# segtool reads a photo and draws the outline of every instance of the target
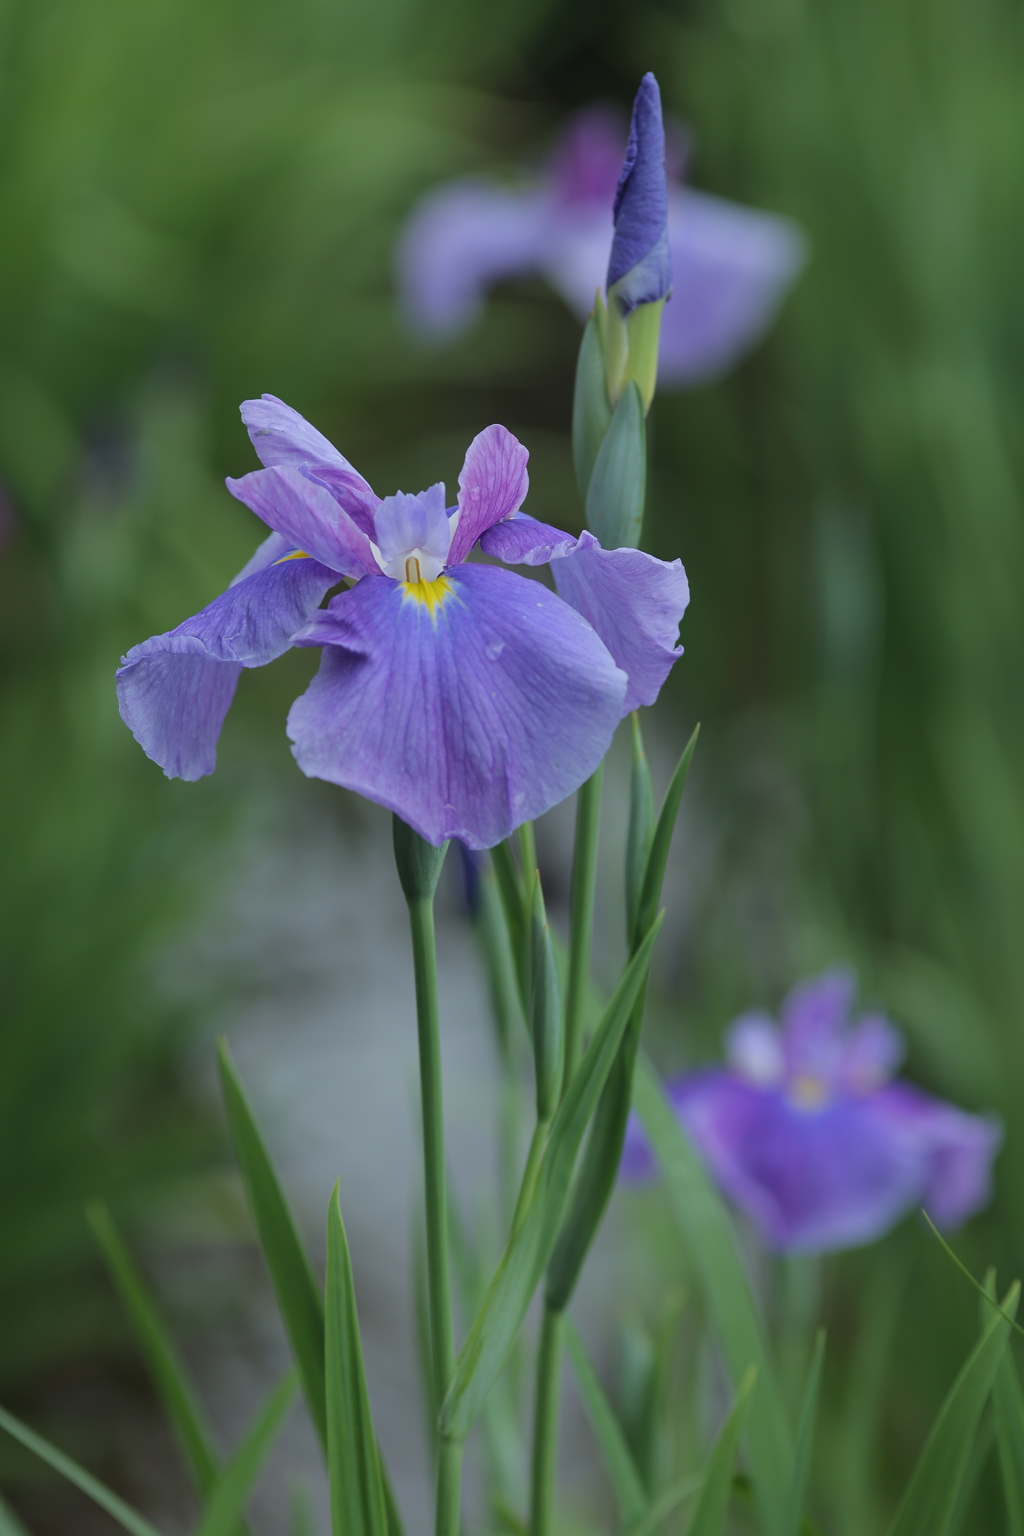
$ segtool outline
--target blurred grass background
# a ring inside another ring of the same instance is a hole
[[[997,1108],[1008,1126],[994,1207],[963,1240],[971,1263],[1021,1273],[1024,1153],[1016,1109],[1024,1082],[1024,644],[1021,397],[1024,392],[1024,201],[1019,197],[1024,13],[1010,0],[718,0],[636,0],[627,8],[569,0],[292,0],[151,0],[4,0],[0,7],[0,489],[9,512],[0,559],[0,757],[4,814],[0,876],[0,1390],[9,1394],[96,1348],[112,1326],[80,1210],[98,1192],[129,1213],[209,1162],[214,1144],[182,1091],[181,1054],[202,1020],[169,1006],[155,977],[162,944],[215,897],[219,849],[244,833],[248,805],[269,777],[304,795],[283,740],[283,711],[313,664],[299,653],[243,680],[214,779],[169,785],[118,721],[111,677],[119,653],[205,604],[249,555],[252,523],[219,483],[253,465],[236,405],[269,389],[315,420],[381,491],[455,478],[466,440],[501,419],[531,447],[534,513],[578,526],[567,440],[577,327],[542,285],[508,287],[468,338],[441,352],[418,351],[401,333],[392,291],[391,245],[414,198],[440,178],[472,170],[503,173],[542,148],[567,110],[599,97],[628,104],[641,71],[656,68],[667,104],[694,128],[696,185],[798,218],[810,234],[813,260],[771,338],[726,381],[654,406],[651,547],[685,559],[694,596],[685,624],[687,654],[659,708],[667,731],[703,719],[699,876],[674,971],[666,1061],[711,1054],[732,1011],[769,1000],[816,963],[847,955],[908,1032],[918,1079],[971,1108]],[[878,1248],[829,1262],[824,1282],[830,1349],[819,1472],[829,1528],[863,1533],[892,1497],[975,1328],[973,1303],[925,1236],[906,1228]],[[890,1328],[883,1451],[860,1473],[853,1463],[865,1330]],[[999,1528],[983,1484],[967,1531]]]

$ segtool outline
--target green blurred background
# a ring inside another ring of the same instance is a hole
[[[80,1210],[98,1192],[129,1217],[216,1163],[220,1145],[183,1088],[182,1062],[205,1012],[172,1006],[157,979],[161,947],[215,898],[222,851],[246,833],[251,805],[269,781],[312,792],[290,766],[282,716],[314,662],[300,653],[243,680],[212,780],[168,784],[118,721],[111,676],[120,653],[208,602],[251,552],[253,523],[220,482],[253,466],[236,406],[267,389],[313,418],[381,491],[454,479],[467,437],[500,419],[530,446],[534,513],[579,526],[567,436],[577,325],[542,284],[502,289],[470,336],[443,351],[419,351],[400,330],[390,254],[402,217],[430,184],[468,170],[503,173],[543,148],[568,110],[599,97],[628,105],[640,72],[655,67],[667,105],[693,127],[697,186],[796,217],[809,233],[813,259],[769,340],[724,382],[655,403],[650,544],[658,554],[683,556],[693,589],[684,660],[658,708],[669,736],[702,718],[699,851],[661,1044],[668,1064],[714,1054],[720,1027],[741,1005],[770,1002],[801,973],[841,955],[906,1029],[917,1079],[970,1108],[996,1108],[1008,1125],[993,1207],[961,1241],[974,1268],[1024,1269],[1024,1142],[1016,1109],[1024,1078],[1024,713],[1024,526],[1022,522],[1024,13],[1012,0],[640,0],[615,8],[603,0],[246,0],[3,0],[0,4],[0,485],[10,517],[0,560],[0,753],[4,833],[0,843],[0,1391],[16,1402],[105,1350],[116,1329]],[[976,1327],[974,1304],[930,1239],[910,1226],[876,1248],[829,1262],[823,1295],[831,1342],[817,1494],[827,1529],[858,1536],[884,1515]],[[983,1480],[965,1531],[1001,1528]],[[864,1402],[881,1401],[885,1431],[862,1453]],[[864,1331],[887,1340],[874,1381],[866,1379]]]

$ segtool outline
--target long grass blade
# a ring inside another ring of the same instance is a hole
[[[731,1492],[734,1467],[756,1377],[756,1367],[751,1367],[744,1378],[731,1409],[717,1437],[708,1460],[700,1495],[687,1529],[687,1536],[720,1536],[724,1524]]]
[[[245,1504],[293,1401],[299,1385],[298,1373],[292,1370],[275,1388],[247,1431],[238,1449],[226,1464],[213,1489],[194,1532],[194,1536],[233,1536]]]
[[[699,724],[694,729],[673,774],[653,832],[637,908],[636,925],[631,936],[633,945],[647,931],[658,909],[669,851],[684,788],[697,743],[700,729]]]
[[[324,1349],[324,1311],[322,1294],[225,1040],[218,1042],[220,1077],[233,1145],[280,1310],[299,1371],[309,1410],[323,1447],[327,1442]]]
[[[86,1214],[132,1326],[164,1407],[175,1430],[200,1494],[208,1494],[218,1479],[219,1459],[205,1417],[186,1377],[150,1292],[106,1205],[99,1200],[87,1205]]]
[[[659,917],[627,967],[554,1118],[531,1203],[521,1223],[510,1240],[465,1343],[441,1415],[441,1435],[459,1442],[465,1439],[506,1360],[556,1241],[579,1148],[613,1063],[638,992],[643,985],[660,926]]]
[[[994,1425],[1008,1522],[1008,1536],[1024,1536],[1024,1396],[1012,1351],[1008,1346],[999,1365],[992,1393]],[[982,1312],[982,1331],[996,1301],[994,1271],[989,1271],[984,1282],[984,1298],[987,1303]]]
[[[82,1492],[103,1510],[131,1536],[161,1536],[156,1528],[122,1499],[77,1463],[4,1409],[0,1408],[0,1427]]]
[[[680,1505],[699,1491],[703,1485],[704,1480],[702,1474],[695,1474],[679,1480],[666,1488],[663,1492],[653,1499],[644,1515],[626,1530],[623,1536],[651,1536]]]
[[[333,1536],[387,1536],[388,1522],[383,1485],[365,1377],[356,1301],[349,1253],[336,1185],[329,1204],[326,1300],[326,1375],[328,1440],[328,1463]]]
[[[810,1469],[825,1344],[825,1330],[818,1329],[798,1424],[794,1459],[790,1477],[788,1503],[788,1529],[794,1536],[798,1536]]]
[[[8,1504],[0,1496],[0,1536],[31,1536],[27,1528],[15,1514]]]
[[[1015,1282],[958,1376],[940,1410],[891,1527],[891,1536],[945,1536],[953,1517],[981,1413],[991,1391],[1011,1332],[1008,1319],[1016,1314],[1020,1285]]]
[[[649,1500],[634,1459],[615,1414],[603,1390],[585,1347],[571,1319],[566,1318],[564,1335],[567,1352],[579,1385],[585,1409],[599,1447],[618,1507],[620,1518],[627,1527],[639,1521],[647,1510]]]
[[[749,1409],[748,1439],[755,1486],[768,1536],[785,1536],[793,1447],[782,1398],[770,1361],[765,1337],[736,1246],[729,1215],[666,1100],[652,1066],[641,1051],[634,1076],[634,1103],[664,1174],[666,1186],[717,1329],[735,1388],[738,1392],[752,1364],[758,1369]]]

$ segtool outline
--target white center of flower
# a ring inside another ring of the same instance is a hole
[[[445,509],[443,485],[438,485],[416,496],[400,493],[384,499],[376,509],[374,554],[384,574],[396,581],[411,583],[429,583],[437,580],[445,569],[454,530],[455,518],[450,519]]]

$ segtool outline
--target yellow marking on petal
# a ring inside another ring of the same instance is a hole
[[[821,1079],[807,1074],[801,1074],[793,1082],[790,1095],[792,1102],[801,1109],[812,1110],[820,1108],[828,1097],[826,1085]]]
[[[301,558],[311,558],[306,551],[297,550],[290,553],[274,562],[274,565]]]
[[[401,583],[404,599],[414,601],[427,609],[432,620],[436,620],[437,612],[453,591],[452,583],[442,575],[433,581],[406,581]]]

